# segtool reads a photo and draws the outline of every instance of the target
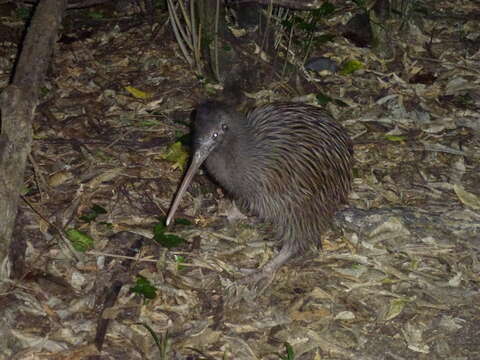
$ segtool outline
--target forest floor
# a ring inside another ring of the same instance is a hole
[[[34,141],[27,171],[15,239],[26,243],[25,275],[11,284],[11,291],[0,295],[0,359],[282,359],[313,360],[354,359],[377,360],[436,359],[475,360],[480,358],[480,22],[461,15],[479,11],[476,1],[465,1],[456,9],[446,0],[426,4],[438,17],[411,20],[408,39],[399,39],[393,61],[380,60],[369,47],[358,47],[336,32],[347,13],[326,20],[322,31],[336,35],[331,41],[312,48],[310,57],[328,57],[341,66],[353,59],[364,65],[354,73],[318,73],[295,69],[272,69],[267,55],[257,65],[281,74],[248,91],[249,102],[258,104],[279,100],[315,102],[330,98],[323,106],[348,130],[355,144],[354,184],[348,207],[338,214],[344,224],[323,235],[323,250],[312,251],[282,267],[269,287],[259,295],[237,288],[242,268],[257,268],[273,257],[279,245],[269,241],[270,228],[252,218],[231,221],[230,199],[205,174],[197,175],[176,216],[187,220],[168,230],[186,241],[172,248],[162,247],[163,222],[186,167],[188,148],[176,144],[190,131],[191,114],[198,103],[221,95],[221,85],[206,81],[184,61],[164,12],[158,16],[155,30],[137,15],[117,17],[85,11],[70,14],[70,23],[60,40],[35,118]],[[0,91],[7,86],[21,39],[22,20],[0,13]],[[89,249],[74,257],[58,233],[67,230]],[[103,340],[99,329],[106,324]],[[103,342],[101,353],[94,343]],[[247,47],[256,57],[254,45]]]

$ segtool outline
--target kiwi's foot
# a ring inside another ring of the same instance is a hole
[[[271,284],[278,269],[290,259],[295,253],[290,247],[284,245],[278,254],[260,269],[254,270],[242,270],[243,273],[248,272],[249,274],[231,285],[228,290],[231,298],[236,298],[238,300],[244,299],[248,301],[262,294]]]
[[[262,269],[248,271],[251,273],[234,282],[227,288],[229,303],[236,304],[243,300],[243,301],[250,302],[262,294],[271,284],[275,276],[276,271],[266,271],[263,267]]]

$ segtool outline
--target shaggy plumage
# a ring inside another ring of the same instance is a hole
[[[307,104],[280,102],[257,107],[244,116],[217,102],[208,102],[199,106],[196,113],[194,135],[194,157],[169,214],[167,224],[171,221],[182,195],[199,166],[204,162],[207,170],[213,178],[245,208],[274,225],[277,237],[282,241],[282,251],[264,267],[264,271],[274,271],[292,256],[304,251],[312,245],[321,245],[320,236],[327,227],[339,206],[346,201],[351,188],[353,159],[352,143],[344,128],[319,108]]]

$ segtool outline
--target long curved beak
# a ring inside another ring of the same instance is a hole
[[[166,226],[169,226],[171,223],[174,215],[184,194],[186,191],[192,179],[202,164],[208,156],[210,152],[210,149],[200,149],[194,153],[191,163],[186,173],[179,189],[173,202],[167,217],[166,222]]]

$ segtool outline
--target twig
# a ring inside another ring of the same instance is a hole
[[[65,234],[65,232],[60,228],[56,225],[52,223],[47,219],[37,210],[35,208],[24,196],[21,196],[22,200],[30,207],[32,211],[44,221],[55,229],[67,247],[73,255],[77,261],[81,261],[81,257],[80,253],[76,251],[73,247],[73,246]]]

